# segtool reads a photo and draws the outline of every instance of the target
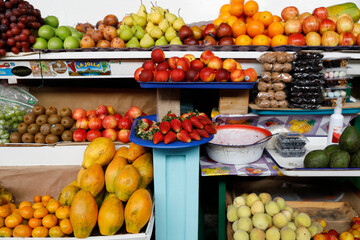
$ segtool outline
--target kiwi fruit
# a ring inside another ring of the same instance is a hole
[[[24,122],[28,124],[30,124],[34,123],[36,119],[36,115],[32,112],[25,114],[24,118]]]
[[[36,115],[41,115],[45,113],[45,107],[40,105],[35,106],[32,110],[32,112]]]
[[[58,136],[59,136],[64,132],[65,128],[62,124],[56,123],[58,124],[55,124],[52,126],[50,130],[51,134]]]
[[[59,137],[52,134],[50,134],[45,137],[45,141],[47,144],[51,144],[55,143],[59,141]]]
[[[40,132],[36,133],[36,134],[34,138],[35,143],[45,143],[45,136]]]
[[[22,133],[18,132],[13,132],[10,136],[10,142],[13,143],[21,143],[22,141]]]
[[[64,141],[72,141],[72,137],[73,133],[69,130],[65,130],[61,135],[61,139]]]
[[[62,118],[65,117],[72,117],[72,110],[68,107],[64,107],[60,109],[60,115]]]
[[[47,123],[48,119],[48,116],[44,114],[40,115],[38,115],[36,119],[36,124],[40,125],[40,126],[46,123]]]
[[[61,118],[61,123],[66,129],[70,129],[74,124],[74,120],[70,117],[66,116]]]
[[[51,106],[47,108],[46,107],[45,113],[48,117],[49,116],[53,114],[57,114],[58,112],[57,108],[55,106]]]
[[[51,125],[47,123],[40,126],[40,131],[43,135],[47,136],[46,135],[50,134]]]
[[[28,124],[24,122],[23,122],[19,124],[17,129],[18,131],[18,132],[22,133],[22,134],[27,132]]]
[[[75,132],[76,128],[77,130],[76,124],[73,124],[73,125],[70,129],[71,132]]]
[[[47,120],[50,125],[51,125],[55,124],[60,123],[61,119],[60,115],[56,114],[51,114],[48,118],[48,120]]]
[[[23,143],[33,143],[34,141],[34,135],[30,133],[25,133],[23,134],[21,139]]]
[[[29,125],[27,129],[27,132],[33,135],[34,135],[40,131],[40,126],[35,123],[33,123]]]

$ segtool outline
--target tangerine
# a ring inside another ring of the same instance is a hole
[[[32,203],[28,201],[22,201],[19,205],[18,207],[19,209],[25,206],[30,206],[31,208],[32,204]]]
[[[16,205],[13,203],[8,203],[7,206],[12,210],[13,210],[17,209]]]
[[[32,233],[32,229],[27,225],[17,225],[13,230],[13,237],[31,237]]]
[[[251,1],[247,1],[244,5],[244,14],[247,16],[252,16],[256,13],[258,12],[259,7],[256,1],[250,0]]]
[[[260,13],[257,20],[263,23],[265,27],[269,26],[273,21],[273,14],[272,16],[271,12],[268,11],[264,11]]]
[[[49,232],[47,228],[42,226],[37,226],[39,227],[34,228],[32,232],[32,237],[46,237],[48,236],[48,232]]]
[[[3,217],[4,218],[10,215],[12,211],[9,206],[5,205],[1,205],[3,206],[0,206],[0,217]]]
[[[213,22],[213,24],[216,26],[218,26],[222,23],[226,21],[220,18],[216,18]]]
[[[34,203],[40,202],[41,200],[41,196],[40,195],[36,195],[35,197],[34,195]]]
[[[244,4],[244,1],[246,0],[231,0],[230,3],[230,4],[235,3],[239,3]]]
[[[56,210],[55,215],[58,219],[62,219],[69,218],[70,212],[70,207],[68,206],[62,206]]]
[[[254,15],[253,14],[251,18],[254,20],[258,20],[258,18],[261,12],[256,12]]]
[[[44,217],[43,217],[42,221],[42,225],[45,227],[50,228],[57,225],[58,220],[54,214],[49,214]]]
[[[263,45],[270,46],[270,41],[268,37],[269,36],[267,36],[263,34],[259,34],[254,37],[252,41],[252,45]]]
[[[1,227],[0,230],[0,237],[11,237],[12,235],[13,230],[11,228],[5,227]]]
[[[221,13],[220,13],[218,18],[223,19],[221,20],[226,20],[227,18],[231,16],[230,12],[223,12]]]
[[[252,40],[248,35],[244,34],[239,36],[235,39],[235,45],[251,45]]]
[[[230,4],[226,4],[222,5],[220,9],[220,13],[225,12],[229,12],[230,6]]]
[[[58,226],[53,226],[55,227],[51,227],[49,230],[49,236],[52,237],[63,237],[64,235],[64,233],[62,232],[60,227]]]
[[[256,35],[263,34],[263,33],[265,29],[264,24],[256,20],[254,20],[247,24],[247,34],[251,37],[255,37]]]
[[[73,230],[70,220],[67,218],[65,219],[63,219],[60,223],[59,225],[62,232],[66,234],[70,234],[74,231]]]
[[[44,195],[43,197],[42,195],[41,201],[44,202],[48,202],[52,197],[49,195]]]
[[[46,207],[50,213],[55,213],[56,211],[61,205],[59,201],[54,199],[50,199],[52,200],[49,200],[46,206]]]
[[[243,3],[237,2],[233,3],[231,3],[230,6],[229,13],[233,16],[240,17],[242,15],[243,11]]]
[[[46,207],[45,206],[43,202],[39,202],[32,204],[32,208],[37,209],[42,208]]]
[[[19,211],[20,215],[25,219],[29,219],[33,217],[34,209],[30,206],[25,206],[19,209]]]
[[[232,26],[234,22],[238,20],[238,18],[234,16],[229,16],[231,17],[227,18],[225,22],[228,23],[229,26],[231,27]]]
[[[33,229],[42,225],[42,220],[39,218],[30,218],[28,222],[28,224],[32,229],[33,227]]]
[[[3,227],[4,227],[4,218],[0,217],[0,228]]]
[[[271,47],[273,47],[283,45],[287,45],[288,43],[288,37],[284,35],[278,35],[274,36],[271,40]]]
[[[275,15],[273,15],[273,22],[281,22],[282,20],[279,16]]]
[[[36,218],[42,218],[46,216],[47,214],[48,216],[48,210],[44,207],[36,209],[35,210],[33,214],[35,219]]]
[[[269,26],[267,30],[268,30],[268,36],[272,38],[277,35],[283,35],[284,31],[284,27],[282,23],[278,22],[272,22]]]
[[[234,37],[236,38],[241,35],[246,34],[246,25],[243,21],[239,20],[236,21],[231,25],[233,36]]]
[[[11,228],[17,227],[16,226],[21,224],[23,219],[22,218],[19,214],[12,214],[8,216],[5,219],[5,226]]]

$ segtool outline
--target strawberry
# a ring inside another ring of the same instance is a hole
[[[201,112],[203,113],[199,113],[198,117],[202,116],[201,117],[202,119],[208,123],[205,124],[212,124],[212,122],[205,113]]]
[[[179,119],[175,118],[176,119],[172,119],[170,122],[170,125],[173,130],[178,133],[179,131],[180,133],[181,127],[181,121]]]
[[[187,119],[184,119],[181,123],[182,128],[188,132],[189,133],[193,131],[191,130],[193,130],[191,121]]]
[[[153,123],[154,122],[146,118],[143,118],[142,120],[143,124],[146,124],[143,126],[147,126],[144,128],[145,131],[148,130]]]
[[[156,132],[153,136],[153,142],[154,144],[158,144],[158,143],[163,141],[164,139],[164,135],[160,132]]]
[[[205,125],[204,127],[206,131],[210,134],[216,134],[217,132],[213,125]]]
[[[212,124],[211,120],[209,118],[202,116],[204,115],[201,115],[197,116],[197,117],[202,124],[204,125],[208,125]]]
[[[190,116],[190,120],[193,126],[200,129],[203,129],[204,126],[203,125],[196,116],[192,116],[191,118]]]
[[[171,112],[170,110],[166,116],[168,116],[170,118],[176,118],[176,114]]]
[[[193,112],[187,112],[189,113],[185,113],[181,115],[181,118],[185,118],[183,119],[188,118],[192,116],[196,114]]]
[[[177,136],[174,132],[170,131],[165,135],[164,139],[164,143],[167,144],[174,142],[176,140]]]
[[[198,133],[201,137],[208,138],[209,136],[208,132],[204,129],[196,129]]]
[[[159,126],[160,132],[163,134],[167,134],[169,132],[170,128],[170,123],[168,121],[164,121],[160,123]]]
[[[189,143],[191,142],[191,138],[186,130],[181,130],[180,132],[176,134],[178,140],[182,141],[183,142]]]
[[[193,131],[190,133],[189,134],[190,138],[194,140],[198,140],[197,141],[201,140],[201,138],[198,132],[194,130],[195,131]]]

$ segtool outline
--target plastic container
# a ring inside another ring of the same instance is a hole
[[[305,148],[299,149],[283,149],[278,145],[280,144],[276,144],[275,146],[276,152],[280,155],[285,158],[290,158],[301,157],[306,154],[306,150]]]
[[[332,68],[343,67],[347,67],[349,59],[350,58],[342,58],[338,59],[333,59],[323,60],[323,66],[326,68]]]
[[[306,139],[300,134],[292,132],[288,133],[283,133],[278,136],[277,140],[277,144],[280,149],[303,149],[306,144]]]
[[[324,78],[327,79],[334,79],[343,78],[347,76],[347,67],[343,67],[345,68],[324,68],[322,71],[323,74],[324,72]]]

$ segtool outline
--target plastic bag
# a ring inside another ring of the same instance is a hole
[[[15,100],[20,102],[29,104],[33,105],[39,100],[36,98],[26,90],[24,88],[16,86],[7,86],[0,84],[0,97],[4,97],[3,98]]]

